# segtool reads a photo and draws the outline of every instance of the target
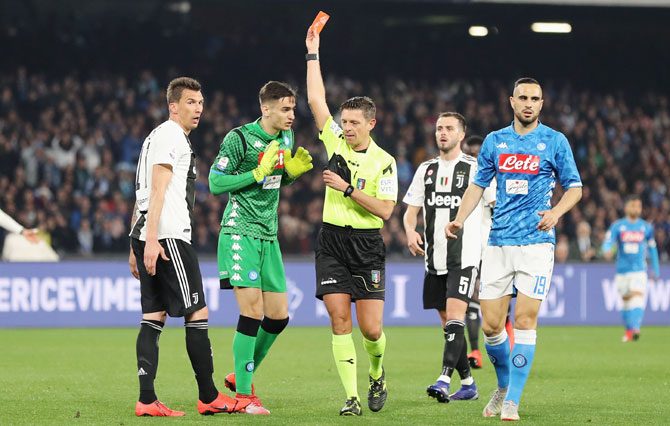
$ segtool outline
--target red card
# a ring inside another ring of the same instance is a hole
[[[330,17],[329,15],[322,11],[319,11],[319,12],[312,24],[311,23],[310,29],[314,31],[314,33],[318,35],[320,33]]]

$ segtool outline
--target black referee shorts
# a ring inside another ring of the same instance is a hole
[[[316,251],[316,297],[322,300],[325,294],[338,293],[350,294],[352,301],[360,299],[385,299],[385,258],[386,248],[378,229],[354,229],[350,227],[341,227],[324,223],[319,233]]]
[[[460,270],[450,271],[446,274],[442,275],[437,275],[426,273],[424,280],[423,295],[423,303],[424,309],[431,309],[446,310],[446,298],[455,298],[469,303],[474,292],[475,288],[478,271],[476,267],[469,267]]]
[[[143,313],[166,311],[172,317],[183,317],[199,310],[206,306],[201,274],[196,253],[192,246],[184,241],[170,238],[159,240],[169,261],[164,261],[159,254],[156,265],[156,275],[152,276],[147,273],[144,263],[144,248],[146,243],[135,238],[131,238],[131,246],[136,257],[138,270],[140,275],[141,303]]]

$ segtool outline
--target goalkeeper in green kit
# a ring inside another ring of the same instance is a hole
[[[278,220],[277,211],[280,187],[289,184],[313,167],[309,153],[301,147],[291,154],[294,142],[292,124],[295,118],[294,114],[296,93],[290,86],[282,82],[270,81],[262,87],[259,94],[262,116],[254,122],[234,129],[225,136],[209,175],[209,190],[216,195],[229,192],[229,200],[223,215],[218,245],[218,263],[221,288],[233,288],[240,311],[233,347],[235,372],[226,376],[226,386],[237,393],[236,398],[250,400],[244,411],[249,414],[270,414],[255,394],[252,384],[254,373],[279,334],[289,324],[286,279],[277,234]]]

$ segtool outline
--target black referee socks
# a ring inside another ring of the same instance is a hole
[[[136,343],[136,350],[139,382],[140,386],[140,392],[139,401],[144,404],[150,404],[157,400],[154,388],[154,382],[158,365],[158,356],[159,352],[158,341],[164,325],[164,322],[153,320],[142,320]]]
[[[210,403],[218,397],[218,391],[213,382],[213,368],[212,351],[210,341],[208,337],[208,319],[185,322],[186,347],[198,385],[199,393],[199,400],[206,404]]]

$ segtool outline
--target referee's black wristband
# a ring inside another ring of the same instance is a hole
[[[354,187],[351,185],[349,185],[343,193],[344,198],[345,197],[350,197],[354,190]]]
[[[317,52],[316,54],[312,53],[307,53],[305,56],[306,61],[315,60],[319,60],[319,55]]]

